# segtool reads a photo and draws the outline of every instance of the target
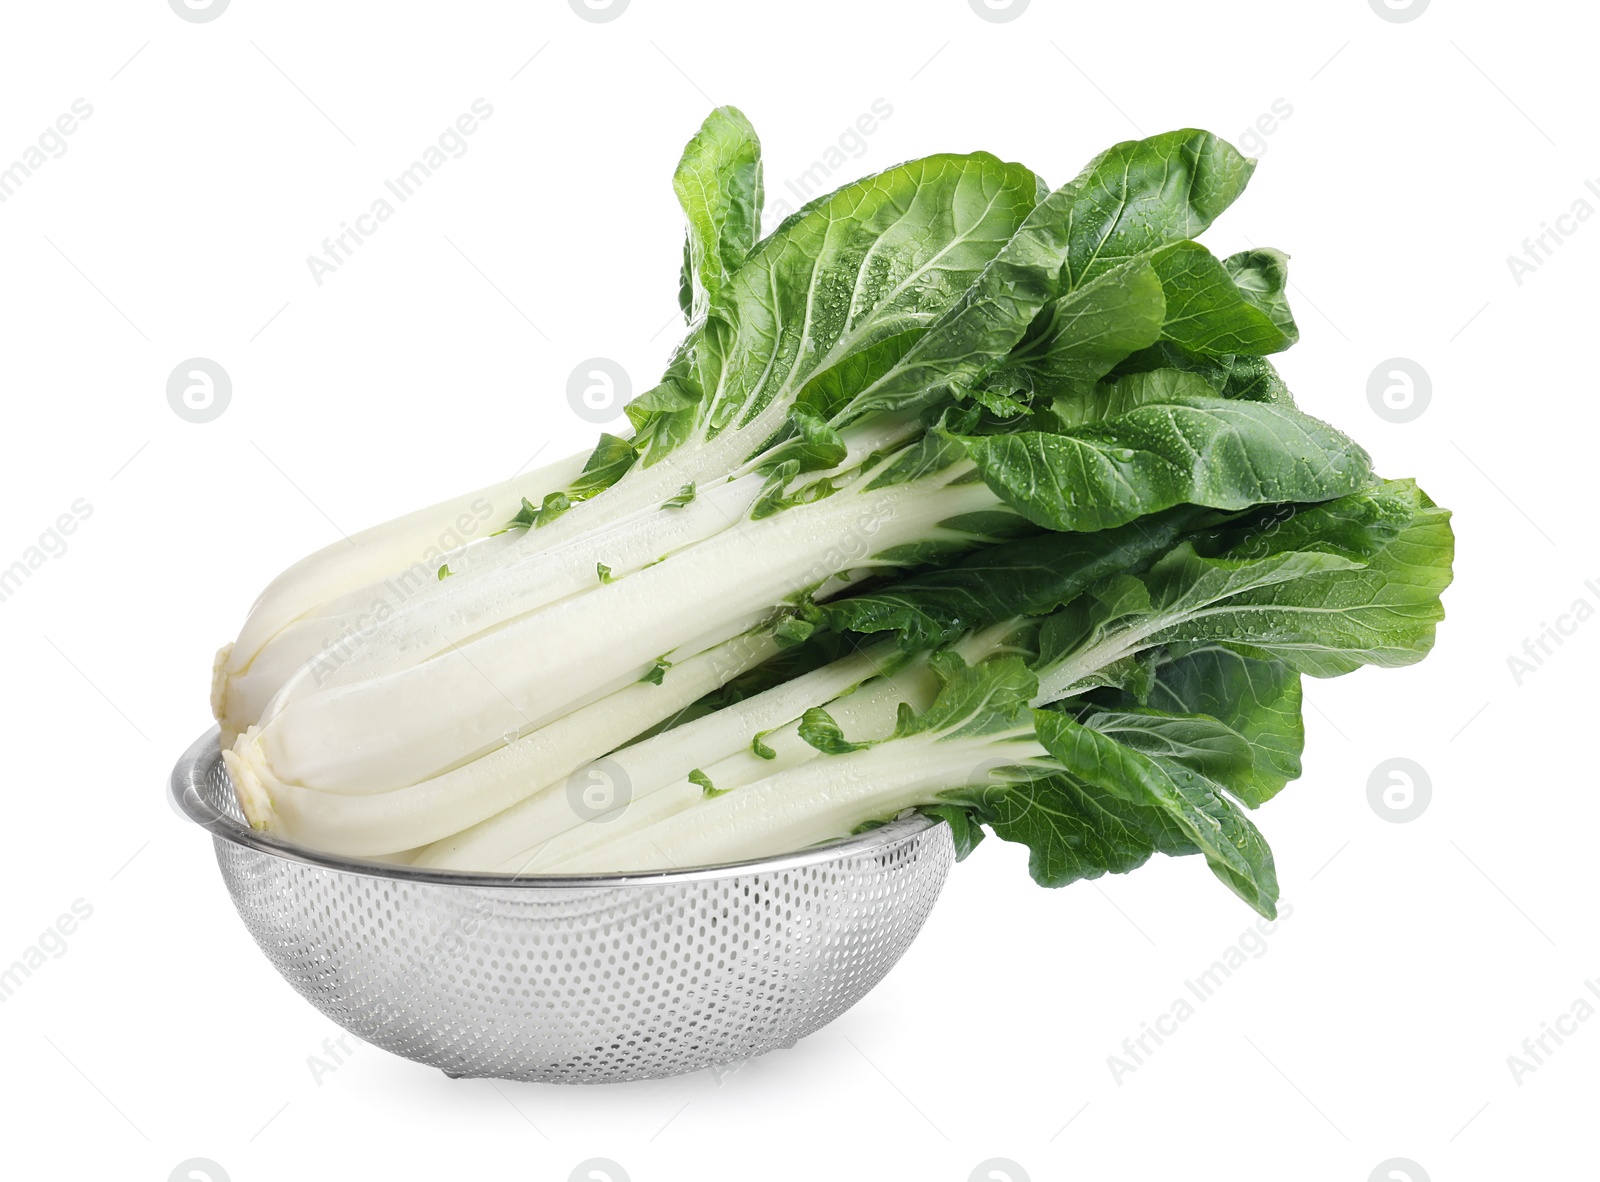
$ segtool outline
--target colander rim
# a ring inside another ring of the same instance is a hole
[[[332,871],[394,881],[521,891],[584,888],[639,887],[745,876],[811,866],[859,854],[879,853],[911,840],[947,822],[921,813],[909,811],[889,823],[856,835],[780,856],[666,871],[568,876],[542,875],[515,876],[488,872],[464,871],[377,864],[324,853],[259,832],[211,807],[202,796],[201,787],[221,762],[220,726],[212,726],[185,751],[172,770],[167,789],[170,802],[182,815],[220,840],[280,859]]]

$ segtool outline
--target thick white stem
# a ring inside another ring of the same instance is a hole
[[[521,877],[559,872],[571,861],[581,869],[593,866],[594,859],[586,856],[597,848],[628,839],[634,834],[672,817],[704,799],[703,789],[689,781],[681,780],[632,803],[626,812],[610,813],[556,834],[540,845],[484,868],[498,873]]]
[[[520,725],[502,735],[497,746],[508,745],[594,703],[605,701],[636,685],[649,684],[644,677],[656,667],[652,665],[635,667],[626,674],[563,699],[545,715],[520,719]],[[715,628],[687,642],[668,656],[668,669],[735,641],[758,637],[764,642],[763,654],[771,654],[768,612],[719,622]],[[366,795],[391,792],[403,783],[368,775],[353,778],[334,787],[313,789],[321,794]],[[255,733],[266,730],[294,696],[298,681],[292,681],[269,705]],[[276,769],[266,766],[263,774],[275,781],[280,781]],[[257,743],[250,748],[252,760],[263,758]],[[302,671],[298,678],[308,677],[307,671]]]
[[[477,759],[428,780],[362,796],[325,793],[281,781],[261,754],[257,729],[247,732],[224,756],[242,807],[252,826],[329,853],[369,856],[426,845],[467,828],[511,806],[682,709],[700,697],[776,654],[778,646],[768,633],[733,639],[669,669],[661,685],[635,684],[565,715],[555,722]]]
[[[384,675],[434,656],[447,648],[487,634],[511,620],[572,595],[584,593],[600,585],[599,565],[606,565],[611,579],[620,579],[723,530],[746,515],[760,491],[761,478],[753,476],[708,490],[680,509],[655,507],[553,549],[539,546],[539,530],[522,539],[513,561],[502,561],[480,571],[456,572],[406,603],[353,640],[322,649],[310,657],[311,677],[302,681],[302,692],[328,689]]]
[[[701,769],[718,792],[731,791],[788,771],[821,754],[799,735],[799,716],[810,706],[826,705],[847,740],[857,742],[883,739],[892,732],[902,701],[920,713],[932,703],[939,685],[921,653],[910,664],[890,675],[869,681],[838,696],[820,676],[847,664],[843,661],[808,675],[815,684],[799,679],[648,742],[620,752],[605,762],[624,761],[620,771],[628,776],[628,800],[593,826],[574,825],[571,811],[541,794],[475,828],[495,831],[496,843],[476,842],[471,849],[455,847],[456,839],[441,843],[457,860],[435,864],[514,873],[543,872],[562,858],[618,838],[694,805],[704,798],[703,787],[686,778],[690,770]],[[950,647],[969,664],[975,664],[1000,650],[1019,622],[1011,619],[963,638]],[[771,759],[756,755],[744,735],[760,731]],[[570,842],[575,830],[588,830],[590,841]],[[595,770],[614,782],[618,767]],[[789,718],[782,727],[769,720]],[[514,842],[519,846],[513,855],[507,847]]]
[[[1007,742],[1000,748],[992,737],[941,740],[928,736],[915,736],[849,754],[818,759],[793,770],[711,800],[561,864],[560,873],[629,872],[699,866],[773,856],[844,836],[870,821],[889,818],[906,809],[936,803],[941,794],[960,788],[989,783],[997,755],[1018,763],[1046,756],[1043,747],[1033,740]]]
[[[673,485],[652,468],[663,496],[650,502],[636,473],[623,477],[628,495],[605,493],[568,511],[548,527],[478,538],[455,550],[420,546],[398,565],[315,606],[248,652],[237,644],[219,654],[212,693],[227,744],[247,726],[258,723],[275,694],[305,668],[314,674],[308,685],[318,689],[353,683],[421,660],[523,614],[595,586],[600,563],[617,579],[744,519],[763,482],[748,463],[735,478],[717,473],[697,484],[695,501],[680,509],[662,510],[661,503],[689,481]],[[471,497],[478,531],[501,528],[520,508],[519,492],[535,502],[576,478],[583,455],[557,467]],[[871,454],[904,441],[920,428],[915,418],[880,416],[843,433],[848,456],[837,468],[807,479],[847,474]],[[347,543],[312,557],[341,557]],[[444,565],[452,572],[445,580],[437,576]],[[438,513],[459,503],[452,502],[427,512]],[[756,446],[746,431],[742,446]]]
[[[985,484],[973,482],[933,487],[923,481],[867,492],[847,492],[730,529],[631,577],[556,604],[412,667],[362,683],[313,694],[288,705],[261,728],[261,750],[281,780],[334,791],[345,783],[413,783],[492,749],[504,734],[630,672],[727,620],[772,607],[879,551],[928,537],[945,518],[1001,505]]]
[[[263,645],[284,626],[339,596],[461,546],[474,535],[497,529],[517,513],[524,497],[534,501],[572,482],[581,471],[588,453],[579,453],[530,472],[371,527],[303,558],[278,575],[259,596],[221,668],[230,675],[244,669]]]
[[[709,441],[700,440],[665,455],[649,465],[638,463],[611,487],[535,531],[542,549],[564,544],[585,532],[635,513],[657,507],[692,482],[698,488],[724,479],[782,426],[789,407],[773,405],[743,429],[725,431]]]
[[[749,746],[752,736],[799,716],[807,708],[827,701],[877,673],[894,654],[882,647],[813,670],[732,705],[613,752],[570,778],[581,786],[588,783],[610,790],[622,805],[642,799],[684,777],[692,769]],[[438,867],[487,870],[535,849],[539,844],[597,814],[586,805],[579,811],[567,797],[564,780],[557,781],[514,807],[439,843],[419,855],[418,864]]]
[[[428,638],[441,628],[438,616],[466,617],[464,626],[452,627],[447,621],[439,635],[457,644],[534,608],[592,588],[600,577],[588,578],[586,573],[604,563],[614,582],[744,520],[765,483],[751,461],[736,474],[698,486],[690,504],[668,510],[657,504],[597,526],[592,518],[586,532],[569,542],[551,546],[543,529],[530,532],[519,550],[496,556],[492,567],[485,567],[467,595],[453,582],[449,594],[432,596],[404,618],[391,621],[362,645],[362,658],[376,652],[378,663],[369,668],[359,660],[319,683],[323,687],[354,682],[387,670],[381,662],[397,667],[414,663],[446,646]],[[847,456],[836,467],[801,478],[805,480],[849,477],[868,456],[904,442],[921,428],[915,417],[882,415],[843,433]]]
[[[653,760],[657,772],[665,767],[677,771],[678,778],[643,792],[637,790],[611,810],[524,844],[515,855],[483,868],[514,874],[550,873],[566,866],[567,861],[682,812],[706,799],[704,786],[686,777],[691,770],[701,770],[721,794],[776,776],[821,756],[798,735],[798,717],[806,707],[825,704],[848,741],[856,742],[880,739],[892,731],[901,702],[921,711],[929,705],[937,690],[937,678],[921,661],[890,676],[875,679],[835,699],[821,698],[794,712],[794,720],[766,735],[763,741],[774,755],[770,761],[754,754],[748,740],[738,749],[714,760],[711,744],[700,744],[675,761]]]

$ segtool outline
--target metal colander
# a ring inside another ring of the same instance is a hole
[[[453,1075],[586,1084],[656,1078],[732,1063],[789,1045],[837,1018],[882,979],[920,931],[954,859],[949,826],[916,815],[809,851],[755,862],[639,875],[524,878],[379,866],[317,854],[252,831],[242,820],[213,729],[186,752],[172,773],[171,796],[184,814],[211,832],[224,881],[247,928],[282,976],[325,1015],[365,1041]]]

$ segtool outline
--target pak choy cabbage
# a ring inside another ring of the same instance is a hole
[[[1448,514],[1412,482],[1375,475],[1366,451],[1337,429],[1300,411],[1269,358],[1297,341],[1283,252],[1255,248],[1220,259],[1196,239],[1242,194],[1256,164],[1211,133],[1187,129],[1115,145],[1055,190],[1029,169],[982,152],[915,159],[820,196],[763,237],[760,142],[740,111],[717,108],[686,147],[673,183],[688,224],[678,291],[686,328],[659,382],[626,406],[627,431],[603,434],[592,450],[366,531],[305,558],[269,585],[216,665],[212,698],[238,800],[251,825],[328,854],[511,875],[623,872],[741,861],[802,849],[918,809],[947,821],[963,857],[988,833],[1029,847],[1032,877],[1047,887],[1134,869],[1156,854],[1200,854],[1220,881],[1269,917],[1279,895],[1271,852],[1249,816],[1301,773],[1303,680],[1419,661],[1431,648],[1454,552]],[[440,545],[469,506],[504,528],[460,546]]]

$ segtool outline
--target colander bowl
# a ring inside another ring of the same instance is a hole
[[[370,864],[316,853],[253,831],[242,819],[213,728],[186,752],[172,772],[170,792],[178,810],[211,833],[224,882],[245,925],[278,972],[323,1014],[366,1042],[455,1076],[566,1083],[601,1083],[664,1077],[739,1062],[794,1043],[840,1016],[874,987],[907,950],[933,906],[955,857],[948,825],[914,814],[856,836],[786,856],[750,862],[645,874],[523,878]]]

